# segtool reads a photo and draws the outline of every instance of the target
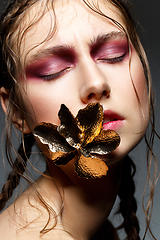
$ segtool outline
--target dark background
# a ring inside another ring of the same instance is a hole
[[[149,60],[155,93],[156,95],[156,106],[157,126],[157,130],[160,134],[160,115],[159,111],[160,107],[160,26],[159,28],[160,20],[160,0],[132,0],[135,19],[139,28],[138,33],[139,31],[140,38],[145,49]],[[137,166],[136,183],[137,190],[136,191],[136,197],[138,201],[138,216],[140,220],[141,228],[141,237],[143,234],[145,223],[145,217],[142,210],[141,201],[145,184],[146,178],[146,159],[145,144],[143,140],[142,142],[135,150],[131,152],[131,156],[134,160]],[[158,240],[160,239],[160,181],[159,181],[156,188],[154,205],[153,214],[153,218],[151,227],[154,233]],[[5,172],[9,173],[8,172],[8,165],[4,171],[3,161],[1,159],[0,164],[0,186],[1,188],[5,180]],[[159,164],[160,162],[160,141],[156,140],[154,150],[156,154]],[[4,126],[4,115],[0,107],[0,135],[1,137]],[[7,1],[0,0],[0,13],[4,9]],[[3,159],[1,150],[0,152],[0,158]],[[150,238],[149,236],[145,239],[149,240]]]

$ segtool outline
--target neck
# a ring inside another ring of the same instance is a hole
[[[118,192],[121,175],[120,169],[122,164],[120,162],[110,167],[107,176],[100,179],[89,179],[79,178],[75,172],[72,163],[67,164],[67,166],[60,167],[56,167],[50,160],[48,163],[49,174],[54,178],[54,184],[56,184],[58,192],[62,195],[63,203],[62,219],[61,219],[64,229],[68,232],[76,239],[89,239],[99,228],[107,218],[111,210],[116,198]]]

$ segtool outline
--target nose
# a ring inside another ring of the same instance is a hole
[[[81,68],[81,81],[82,83],[80,91],[80,97],[83,102],[86,103],[94,101],[98,101],[102,99],[103,98],[108,98],[110,95],[111,90],[106,78],[106,77],[102,71],[99,67],[97,63],[96,64],[93,60],[89,62],[86,65]]]

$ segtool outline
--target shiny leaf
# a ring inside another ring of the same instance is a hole
[[[66,140],[72,147],[79,148],[80,144],[80,141],[81,131],[77,124],[77,122],[76,120],[67,107],[63,104],[62,103],[61,108],[58,114],[59,118],[61,121],[61,123],[57,130]]]
[[[120,138],[118,134],[115,131],[111,130],[102,130],[99,135],[90,143],[85,147],[85,151],[89,152],[91,154],[103,154],[101,155],[107,154],[114,150],[118,147],[120,142]]]
[[[74,150],[74,148],[69,145],[66,141],[64,137],[59,134],[57,130],[57,126],[53,124],[49,123],[42,123],[35,127],[34,131],[34,135],[39,138],[39,139],[43,144],[47,144],[50,150],[50,151],[55,152],[60,151],[66,153],[67,153]]]
[[[79,110],[79,111],[76,118],[78,123],[78,124],[82,130],[82,134],[81,139],[82,137],[81,143],[82,141],[82,147],[84,147],[88,144],[93,141],[93,140],[100,132],[102,128],[103,116],[103,110],[102,106],[98,103],[90,103],[92,104],[88,104],[86,108]]]
[[[82,155],[81,155],[79,159],[74,163],[75,169],[79,177],[84,177],[88,179],[96,178],[100,178],[107,175],[108,168],[104,161],[103,161],[98,158],[90,158],[92,157],[87,158]]]
[[[50,123],[42,123],[37,126],[34,130],[34,135],[39,138],[42,143],[48,145],[50,157],[56,165],[66,165],[70,161],[74,159],[76,161],[74,162],[75,170],[79,177],[92,178],[100,178],[107,174],[108,168],[106,164],[98,155],[103,155],[108,153],[114,150],[118,147],[120,142],[120,138],[118,134],[112,130],[103,130],[102,126],[103,120],[103,110],[102,106],[98,103],[92,103],[88,104],[86,108],[79,110],[76,119],[72,114],[66,106],[62,104],[58,115],[61,121],[60,127]]]
[[[58,166],[61,165],[65,165],[70,161],[75,158],[75,157],[77,154],[77,150],[74,150],[74,151],[67,153],[59,152],[55,152],[57,153],[50,152],[50,157],[54,163],[54,164]]]

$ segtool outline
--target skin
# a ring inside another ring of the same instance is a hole
[[[73,162],[61,167],[57,168],[49,158],[47,162],[47,170],[46,175],[54,177],[54,181],[49,178],[41,177],[38,181],[38,186],[35,184],[44,198],[57,213],[59,213],[62,203],[59,192],[64,196],[64,207],[62,213],[58,218],[58,226],[63,230],[70,232],[75,239],[89,239],[99,227],[110,213],[117,194],[121,176],[121,168],[123,157],[127,155],[139,142],[142,138],[148,125],[148,97],[146,83],[142,65],[132,45],[131,48],[131,68],[129,73],[129,56],[127,40],[124,34],[111,22],[93,13],[80,1],[76,0],[62,3],[55,2],[55,10],[57,18],[57,30],[53,37],[27,54],[25,71],[26,75],[26,79],[21,79],[20,83],[24,103],[30,118],[26,118],[25,125],[25,133],[29,133],[32,129],[42,121],[49,122],[59,125],[58,112],[63,102],[76,117],[78,110],[85,107],[88,103],[95,102],[100,102],[106,111],[112,111],[118,114],[123,120],[116,130],[121,138],[121,145],[112,153],[103,157],[109,167],[109,171],[107,176],[100,179],[89,180],[85,179],[80,179],[74,171]],[[39,232],[44,226],[48,218],[47,213],[39,203],[33,189],[29,188],[16,202],[16,218],[13,205],[1,214],[0,220],[3,220],[1,231],[4,237],[12,237],[12,239],[29,239],[34,236],[34,239],[40,239]],[[35,44],[39,43],[44,40],[49,30],[50,22],[50,12],[48,12],[40,22],[27,32],[25,39],[22,43],[22,59],[24,59],[29,49]],[[60,235],[64,239],[74,239],[64,231],[51,231],[44,236],[44,239],[58,239]],[[122,20],[113,12],[101,4],[101,7],[104,13],[123,24]],[[36,218],[36,223],[33,222],[23,231],[18,231],[18,236],[16,231],[27,222],[32,222],[36,215],[40,217]],[[30,202],[41,210],[42,215],[40,216],[36,208],[31,207],[28,202],[29,198]],[[6,98],[2,97],[2,106],[5,112],[6,106]],[[19,114],[15,116],[15,124],[20,123],[21,119]],[[41,150],[47,154],[46,147],[37,142]],[[131,74],[140,102],[138,100],[131,79]],[[8,228],[7,221],[10,223],[10,231],[3,231]],[[99,40],[98,36],[103,36],[102,41]],[[35,7],[30,16],[34,15]],[[32,229],[37,225],[37,231]],[[104,40],[107,33],[108,40]],[[52,51],[46,51],[46,49],[52,49]],[[41,190],[45,188],[45,192]]]
[[[43,121],[50,122],[59,125],[60,123],[58,116],[58,112],[62,103],[66,105],[75,116],[80,108],[84,108],[89,102],[99,102],[103,105],[104,109],[113,111],[120,115],[124,120],[123,126],[116,130],[121,138],[122,142],[117,152],[118,158],[121,158],[129,152],[140,141],[144,134],[148,123],[148,108],[147,93],[145,77],[141,63],[132,46],[131,72],[135,87],[140,98],[141,106],[138,101],[131,80],[129,69],[129,58],[126,45],[127,43],[124,36],[119,36],[112,37],[110,41],[102,46],[95,46],[91,42],[99,36],[114,32],[118,35],[119,29],[110,22],[105,19],[90,12],[82,3],[78,2],[68,4],[56,4],[57,26],[58,30],[51,40],[43,44],[29,53],[27,57],[27,63],[26,72],[27,82],[21,82],[27,94],[23,93],[24,101],[29,113],[32,117],[30,127],[32,129],[39,123]],[[22,47],[24,56],[30,48],[40,42],[48,32],[50,17],[48,12],[42,21],[34,28],[29,31],[26,35],[25,43]],[[41,54],[47,49],[52,49],[53,47],[61,48],[70,47],[66,51],[62,49],[60,53],[53,55]],[[104,58],[113,58],[125,54],[124,60],[114,64],[108,63]],[[43,80],[41,76],[50,75],[66,69],[57,79],[47,78],[51,80]],[[106,15],[110,16],[114,19],[117,18],[115,14],[106,9],[102,8]],[[64,17],[58,18],[62,11]],[[69,58],[62,57],[65,53]],[[123,24],[120,18],[118,21]],[[132,142],[127,140],[132,138]],[[134,108],[134,115],[132,114]]]

